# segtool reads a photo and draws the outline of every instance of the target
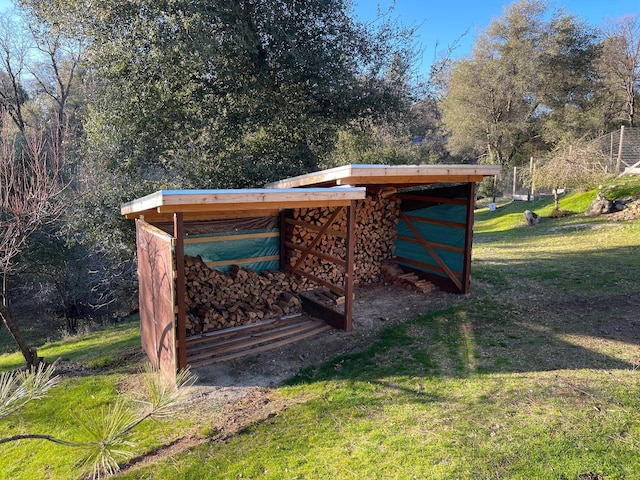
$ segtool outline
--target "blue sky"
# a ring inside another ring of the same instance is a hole
[[[467,34],[462,39],[459,47],[454,53],[457,57],[469,54],[477,33],[485,30],[492,19],[502,16],[504,7],[512,3],[504,0],[394,0],[354,0],[356,13],[362,20],[370,21],[376,18],[378,9],[386,10],[395,3],[393,18],[397,18],[406,26],[414,25],[419,26],[417,41],[423,57],[418,68],[423,72],[427,72],[437,50],[444,50],[468,30]],[[601,26],[609,19],[614,19],[626,14],[634,14],[640,16],[640,0],[548,0],[551,8],[561,8],[580,17],[593,26]],[[12,7],[12,0],[0,0],[0,12]]]
[[[454,52],[454,56],[464,56],[469,54],[478,32],[484,31],[492,20],[503,15],[503,8],[514,2],[502,0],[394,0],[353,0],[356,4],[355,11],[362,20],[372,20],[376,18],[378,7],[385,10],[395,3],[393,18],[397,18],[406,26],[414,25],[419,26],[418,40],[422,53],[422,61],[419,67],[422,71],[428,71],[436,50],[444,50],[468,30],[468,32],[460,42],[460,47]],[[615,19],[627,14],[634,14],[640,17],[640,0],[547,0],[550,8],[563,8],[566,12],[574,14],[594,26],[601,26],[609,19]]]

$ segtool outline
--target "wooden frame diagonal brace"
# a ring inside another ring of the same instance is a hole
[[[181,370],[187,367],[186,340],[186,307],[185,303],[186,291],[186,283],[184,261],[184,240],[185,234],[183,214],[180,212],[174,214],[174,229],[176,269],[175,278],[176,300],[177,334],[177,369]]]
[[[462,292],[463,288],[462,284],[453,271],[451,270],[437,253],[431,245],[420,233],[403,212],[400,212],[400,218],[404,221],[415,236],[418,241],[431,255],[434,259],[460,291]]]
[[[342,211],[345,208],[341,206],[336,208],[332,215],[329,219],[322,227],[319,231],[316,236],[306,248],[302,251],[301,256],[291,270],[291,274],[297,273],[296,272],[304,261],[313,251],[315,247],[319,242],[324,234],[328,231],[333,223],[337,217]]]

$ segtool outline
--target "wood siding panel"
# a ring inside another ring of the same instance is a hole
[[[136,235],[138,262],[139,284],[139,299],[142,345],[151,362],[159,367],[162,372],[167,378],[174,380],[177,368],[175,343],[174,284],[172,243],[172,237],[159,229],[141,220],[136,220]]]

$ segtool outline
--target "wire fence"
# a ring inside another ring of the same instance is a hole
[[[620,130],[614,131],[595,140],[599,146],[603,154],[608,156],[611,171],[618,174],[623,173],[628,169],[638,168],[640,164],[640,128],[631,128],[622,126]]]
[[[598,138],[593,141],[601,152],[604,159],[604,164],[600,162],[594,167],[606,174],[640,173],[640,128],[621,127],[620,130],[614,131]],[[532,171],[535,167],[533,157],[529,165],[508,168],[504,168],[495,183],[495,197],[511,198],[515,200],[529,201],[552,195],[552,190],[536,188],[530,181]],[[493,191],[494,185],[485,185],[484,190]]]

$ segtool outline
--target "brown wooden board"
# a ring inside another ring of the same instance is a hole
[[[467,209],[466,224],[467,226],[465,238],[465,258],[463,267],[462,282],[462,294],[470,294],[471,263],[473,236],[473,231],[475,210],[475,183],[469,183],[467,186],[468,190],[467,201]]]
[[[322,289],[321,289],[298,293],[302,302],[304,311],[311,315],[322,319],[330,325],[336,328],[345,329],[348,327],[347,322],[348,318],[345,314],[338,311],[328,301]]]
[[[293,316],[242,328],[230,329],[206,337],[198,338],[194,337],[188,340],[189,349],[188,354],[189,365],[195,368],[219,362],[235,359],[281,347],[330,330],[330,326],[320,320],[303,315]]]
[[[359,185],[409,186],[445,183],[472,182],[479,182],[486,176],[498,175],[501,170],[501,165],[447,165],[347,165],[282,180],[268,184],[269,188],[321,187],[325,186],[346,185],[354,186]]]
[[[183,214],[179,212],[174,214],[174,239],[175,269],[176,273],[175,278],[175,300],[176,310],[177,356],[177,368],[180,370],[186,368],[187,364],[186,357],[186,310],[185,301],[186,285],[184,255],[184,227]]]
[[[177,365],[175,342],[175,316],[174,311],[173,270],[172,237],[164,232],[141,220],[136,220],[136,234],[139,280],[139,302],[141,329],[141,341],[144,349],[151,362],[159,367],[163,374],[171,380],[175,380]]]
[[[161,190],[141,198],[126,203],[121,206],[121,213],[128,218],[136,218],[147,215],[155,222],[170,220],[175,212],[183,212],[185,221],[199,218],[199,220],[214,219],[218,214],[225,218],[240,217],[267,215],[276,215],[281,209],[305,207],[314,207],[345,206],[352,200],[363,199],[365,195],[365,188],[348,188],[332,189],[313,188],[309,189],[255,189],[229,190]]]

